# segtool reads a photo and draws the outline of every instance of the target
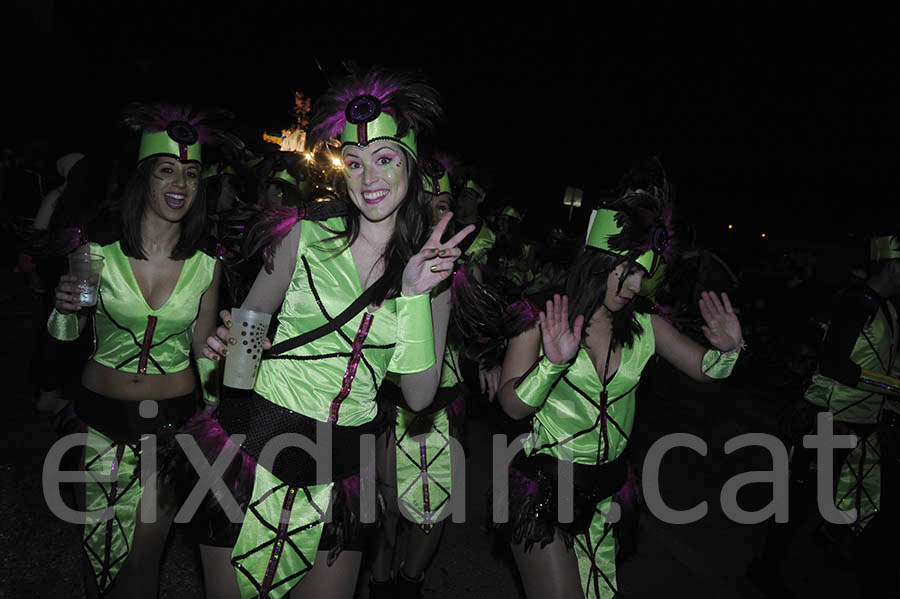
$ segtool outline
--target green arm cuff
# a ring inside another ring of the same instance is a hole
[[[200,380],[200,383],[204,402],[208,405],[214,405],[218,404],[220,387],[218,383],[217,361],[202,357],[196,360],[196,364]]]
[[[396,299],[397,313],[397,341],[389,370],[402,374],[409,374],[423,371],[435,364],[434,338],[430,299],[429,293],[408,297],[401,296]]]
[[[900,379],[866,369],[862,369],[857,387],[861,389],[895,397],[900,397]]]
[[[702,362],[702,372],[712,379],[725,379],[729,377],[736,363],[741,350],[744,347],[742,343],[736,350],[726,353],[716,349],[709,349],[704,355]]]
[[[65,314],[60,313],[54,307],[48,319],[47,326],[48,333],[54,338],[63,341],[71,341],[76,340],[79,336],[79,332],[78,317],[77,313]]]
[[[570,363],[562,364],[554,364],[543,355],[515,385],[515,391],[521,401],[527,405],[538,408],[545,402],[550,393],[571,365]]]

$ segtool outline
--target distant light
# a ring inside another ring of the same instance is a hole
[[[730,230],[734,229],[733,228],[733,225],[731,224],[729,224],[727,228]]]
[[[761,237],[764,238],[766,238],[766,234],[764,231],[762,234],[761,232]]]

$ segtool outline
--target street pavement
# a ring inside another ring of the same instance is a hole
[[[731,522],[722,512],[720,494],[725,482],[739,473],[772,468],[767,452],[755,447],[724,454],[725,441],[747,432],[773,433],[777,430],[780,411],[771,395],[745,380],[744,384],[703,387],[691,384],[667,368],[655,368],[646,375],[638,412],[638,425],[632,439],[632,460],[640,467],[651,445],[669,433],[689,433],[703,439],[709,448],[705,457],[688,448],[673,448],[662,461],[659,479],[660,495],[670,508],[684,510],[706,500],[709,513],[698,521],[687,525],[666,524],[645,509],[640,520],[637,552],[619,568],[619,586],[627,599],[676,598],[757,599],[764,597],[745,578],[746,567],[764,540],[765,524],[744,525]],[[60,521],[49,511],[42,492],[41,474],[45,453],[56,438],[52,420],[34,411],[34,394],[25,376],[33,347],[34,297],[21,284],[0,291],[0,310],[5,341],[0,345],[5,402],[0,470],[0,598],[79,598],[83,596],[82,569],[78,527]],[[510,553],[485,530],[485,509],[491,469],[491,435],[498,433],[489,406],[482,406],[469,420],[466,436],[466,521],[447,525],[438,553],[428,571],[424,587],[425,597],[437,599],[517,598],[522,597]],[[798,534],[786,569],[788,582],[799,598],[828,597],[856,598],[853,576],[830,558],[828,549],[814,542],[813,523]],[[203,594],[197,550],[187,542],[183,530],[174,530],[162,565],[161,599],[200,598]],[[766,484],[747,485],[738,496],[741,506],[748,510],[760,509],[771,500],[771,487]]]

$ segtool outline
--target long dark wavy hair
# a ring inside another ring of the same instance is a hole
[[[353,73],[338,83],[317,101],[310,124],[309,147],[314,147],[340,134],[347,121],[345,112],[348,104],[361,95],[369,95],[377,98],[383,111],[391,115],[397,125],[397,137],[404,137],[411,128],[419,139],[431,129],[442,113],[437,92],[414,74],[390,72],[376,68],[364,74]],[[431,224],[431,215],[429,199],[422,186],[420,171],[414,157],[404,148],[403,154],[408,165],[408,190],[398,209],[395,229],[382,256],[385,274],[389,283],[383,296],[375,298],[376,303],[397,296],[401,293],[402,272],[410,258],[421,249],[428,236]],[[360,225],[360,211],[349,201],[345,183],[342,176],[338,182],[339,197],[348,204],[348,213],[344,218],[345,230],[334,232],[336,237],[345,241],[344,250],[358,238]]]
[[[374,303],[379,303],[388,298],[400,296],[402,281],[402,273],[410,258],[422,248],[429,235],[431,227],[431,216],[430,197],[423,188],[421,174],[415,160],[407,151],[403,151],[408,167],[407,172],[409,178],[407,192],[396,212],[396,223],[394,231],[381,258],[384,262],[384,272],[389,282],[383,297],[375,297]],[[345,200],[347,213],[344,217],[345,227],[343,231],[333,231],[334,238],[343,240],[342,251],[354,243],[359,235],[361,212],[351,200]],[[338,191],[341,198],[348,198],[345,181],[341,178],[338,182]]]
[[[151,157],[140,162],[125,186],[119,200],[121,219],[121,234],[120,243],[122,251],[126,256],[143,260],[147,259],[142,243],[141,224],[150,195],[150,176],[159,158]],[[204,186],[198,184],[197,193],[187,213],[181,222],[181,229],[179,239],[169,257],[173,260],[186,260],[193,256],[207,235],[207,219]]]
[[[608,275],[621,264],[625,263],[625,271],[619,280],[620,287],[629,275],[642,268],[626,256],[619,255],[586,245],[577,257],[569,271],[566,286],[566,292],[569,302],[569,324],[572,328],[578,315],[584,315],[585,325],[582,335],[582,342],[586,336],[587,324],[592,316],[603,304],[607,290]],[[631,347],[635,338],[643,332],[643,328],[636,319],[635,312],[639,311],[638,302],[637,298],[612,314],[612,346],[621,345]]]

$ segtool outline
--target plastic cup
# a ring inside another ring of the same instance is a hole
[[[78,304],[83,307],[95,306],[97,302],[97,293],[104,264],[104,259],[102,255],[86,253],[77,253],[69,256],[69,273],[77,278],[76,283],[79,295]]]
[[[231,312],[232,320],[231,333],[237,340],[237,344],[229,346],[225,366],[223,384],[229,387],[240,389],[252,389],[263,349],[263,344],[271,318],[271,314],[235,308]]]

